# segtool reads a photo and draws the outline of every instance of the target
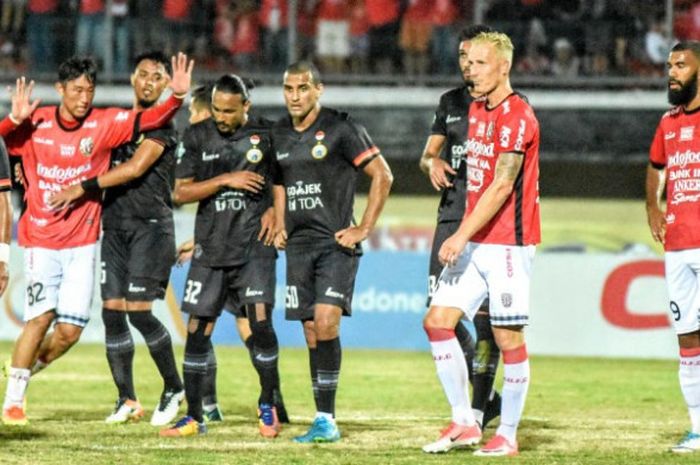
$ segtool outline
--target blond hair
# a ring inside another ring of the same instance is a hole
[[[512,42],[508,35],[498,32],[482,32],[472,39],[471,42],[472,46],[476,44],[489,44],[493,45],[497,52],[499,54],[510,63],[512,64],[514,47]]]

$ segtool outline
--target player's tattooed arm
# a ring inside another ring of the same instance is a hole
[[[439,258],[442,264],[453,265],[466,246],[471,237],[487,224],[498,212],[511,194],[516,180],[521,171],[524,159],[523,153],[501,153],[496,163],[494,179],[481,196],[470,214],[464,216],[457,232],[444,241],[439,252]]]
[[[383,157],[380,155],[371,160],[364,168],[364,172],[371,178],[370,188],[366,207],[360,224],[356,226],[351,226],[335,233],[335,238],[337,243],[342,246],[348,248],[354,248],[356,244],[367,238],[370,232],[374,227],[388,197],[393,180],[393,175],[387,163]]]
[[[665,242],[666,226],[665,212],[662,207],[662,198],[666,182],[666,175],[664,167],[658,168],[649,163],[646,173],[646,208],[649,227],[654,240],[661,243]]]
[[[287,233],[285,224],[286,196],[284,185],[273,185],[273,205],[275,217],[274,246],[278,249],[282,250],[286,247],[287,239]]]
[[[449,188],[453,186],[449,179],[448,175],[455,175],[456,171],[444,160],[439,156],[443,148],[445,140],[445,136],[437,134],[432,134],[428,139],[419,163],[420,168],[424,173],[428,175],[431,182],[435,190],[439,191],[445,188]]]

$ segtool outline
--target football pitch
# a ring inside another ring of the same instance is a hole
[[[531,357],[532,381],[519,436],[521,451],[520,458],[484,459],[473,457],[468,449],[438,456],[426,455],[419,448],[433,439],[448,420],[448,407],[440,389],[430,353],[345,350],[338,399],[338,423],[344,438],[339,443],[313,446],[292,443],[290,438],[305,431],[313,414],[306,350],[283,348],[281,354],[282,389],[292,421],[276,440],[263,440],[256,431],[255,406],[258,390],[248,355],[242,348],[218,347],[219,399],[226,421],[211,425],[207,436],[162,440],[148,422],[115,426],[102,423],[117,396],[110,378],[102,345],[79,344],[71,353],[31,380],[28,397],[29,426],[23,427],[0,427],[0,464],[162,464],[167,465],[182,464],[461,464],[478,462],[536,464],[647,464],[700,463],[700,455],[679,457],[666,450],[680,438],[689,421],[677,383],[677,361]],[[136,388],[149,416],[162,388],[145,346],[138,346],[136,360]],[[4,358],[11,349],[10,342],[0,343],[0,353]],[[487,438],[495,431],[492,424],[486,431]],[[181,359],[182,347],[175,349]]]

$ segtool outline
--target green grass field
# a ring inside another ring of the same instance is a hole
[[[429,353],[345,350],[338,402],[339,425],[344,436],[340,443],[314,446],[292,444],[291,436],[302,433],[313,415],[305,350],[283,349],[281,359],[283,390],[293,424],[284,429],[279,439],[268,441],[258,437],[254,416],[258,387],[246,352],[240,348],[219,347],[219,396],[226,419],[223,423],[213,425],[205,437],[162,440],[147,422],[134,425],[109,426],[102,423],[116,397],[101,346],[83,344],[31,381],[28,400],[29,426],[12,428],[0,426],[0,464],[166,464],[439,464],[460,464],[476,462],[538,464],[647,464],[700,463],[700,455],[677,457],[665,450],[678,439],[689,423],[677,382],[677,361],[576,359],[566,358],[532,357],[532,383],[520,431],[521,457],[516,459],[478,459],[465,450],[438,456],[423,455],[419,446],[433,439],[448,419],[448,408],[440,388]],[[144,406],[153,408],[161,391],[160,381],[144,346],[139,346],[136,359],[137,390]],[[9,353],[10,343],[0,343],[0,355]]]

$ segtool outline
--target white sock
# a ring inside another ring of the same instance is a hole
[[[517,429],[524,407],[530,380],[530,372],[529,361],[525,345],[509,351],[503,351],[504,367],[504,382],[501,394],[502,398],[501,417],[501,421],[496,433],[503,436],[511,442],[515,443]]]
[[[700,434],[700,349],[681,349],[679,373],[679,377],[681,389],[688,408],[693,433]]]
[[[9,373],[3,408],[4,410],[12,406],[22,406],[24,402],[24,398],[29,381],[31,373],[29,369],[11,367]]]
[[[473,425],[476,421],[471,408],[468,389],[468,370],[463,351],[455,335],[454,330],[435,328],[426,328],[436,368],[437,373],[448,401],[452,408],[452,422],[462,425]]]
[[[334,420],[333,414],[330,413],[317,411],[315,417],[316,418],[324,418],[327,420],[332,423],[335,423],[335,418]]]
[[[31,375],[34,375],[39,372],[46,368],[49,364],[39,359],[37,359],[34,364],[31,368]]]
[[[483,422],[484,412],[478,409],[472,409],[472,411],[476,421],[479,425],[483,425]]]

